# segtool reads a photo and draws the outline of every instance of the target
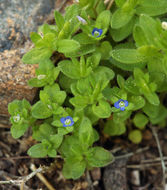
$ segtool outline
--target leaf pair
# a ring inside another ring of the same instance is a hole
[[[66,137],[66,138],[62,145],[60,149],[61,153],[64,155],[65,159],[65,163],[63,167],[63,175],[67,178],[77,179],[78,178],[83,174],[87,166],[92,167],[101,167],[106,165],[113,161],[113,157],[112,157],[111,153],[100,147],[96,147],[90,148],[93,143],[98,140],[98,136],[96,131],[92,128],[91,123],[89,119],[85,117],[84,116],[75,135]]]
[[[55,84],[51,86],[46,86],[45,85],[44,90],[40,91],[40,101],[33,105],[32,110],[32,115],[34,118],[43,119],[47,118],[53,115],[54,114],[60,114],[65,111],[63,109],[61,106],[64,101],[66,97],[66,93],[64,91],[60,91],[59,85]],[[42,112],[40,111],[43,110]]]
[[[12,135],[14,138],[18,138],[22,136],[30,126],[34,123],[35,119],[32,118],[31,113],[31,106],[29,102],[25,99],[21,100],[23,101],[19,100],[15,100],[8,105],[8,110],[10,114],[11,115],[10,120],[12,124],[11,131]]]

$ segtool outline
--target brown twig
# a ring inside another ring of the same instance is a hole
[[[159,157],[157,157],[153,159],[141,160],[141,163],[150,163],[157,162],[161,161],[161,158]],[[167,161],[167,157],[164,156],[163,159],[165,161]]]
[[[156,141],[157,145],[157,146],[159,153],[160,156],[162,169],[163,175],[162,183],[163,183],[164,190],[167,188],[165,188],[166,182],[166,170],[165,161],[164,161],[162,152],[161,147],[159,140],[158,135],[155,129],[155,126],[154,128],[151,124],[150,127],[152,131]]]
[[[114,0],[111,0],[107,7],[107,10],[110,10],[114,2]]]
[[[149,147],[143,147],[145,148],[141,148],[136,151],[137,152],[132,152],[124,155],[118,156],[115,157],[116,160],[124,158],[130,157],[138,153],[140,153],[149,149]]]
[[[42,181],[40,182],[43,182],[48,189],[51,190],[56,190],[47,180],[41,173],[36,173],[37,177]],[[30,169],[34,172],[37,170],[34,164],[31,164]]]
[[[42,172],[47,169],[45,168],[47,167],[40,167],[28,175],[27,176],[19,177],[18,179],[14,180],[0,181],[0,184],[12,184],[17,186],[21,186],[21,184],[26,182],[38,173]]]
[[[131,164],[126,166],[126,168],[137,169],[143,169],[147,167],[161,166],[161,163],[145,163],[141,164],[137,164],[139,165],[135,164]],[[164,163],[167,165],[167,162]]]
[[[48,157],[38,158],[33,158],[29,156],[18,156],[16,157],[0,157],[0,160],[8,160],[12,159],[10,160],[24,159],[44,159]],[[63,158],[59,155],[58,155],[54,158]]]

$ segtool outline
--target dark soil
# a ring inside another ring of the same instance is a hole
[[[85,190],[89,189],[100,190],[109,190],[116,186],[118,187],[113,190],[123,189],[125,181],[127,181],[126,186],[127,190],[157,190],[162,189],[162,174],[161,163],[158,159],[159,155],[156,142],[150,130],[146,130],[143,134],[144,138],[143,142],[139,145],[135,145],[124,139],[126,137],[119,137],[112,140],[107,137],[102,137],[104,138],[100,141],[111,150],[115,150],[114,154],[118,160],[120,159],[116,156],[124,155],[122,159],[125,163],[125,171],[127,172],[120,174],[124,176],[125,180],[115,181],[115,180],[120,178],[115,176],[122,167],[119,163],[110,165],[111,171],[108,167],[91,171],[89,176],[85,174],[85,175],[76,181],[72,180],[67,180],[63,177],[61,172],[63,163],[62,159],[58,158],[52,168],[52,170],[44,174],[43,174],[50,184],[57,190]],[[50,158],[38,159],[33,159],[27,156],[26,152],[31,145],[35,144],[34,140],[30,136],[30,131],[21,139],[16,140],[12,138],[8,128],[0,128],[0,181],[7,180],[16,179],[21,176],[25,176],[31,173],[30,166],[32,162],[37,168],[41,165],[48,166],[56,160]],[[24,189],[43,190],[47,190],[47,187],[40,181],[38,177],[35,176],[27,182]],[[167,151],[166,147],[167,143],[167,129],[159,129],[158,134],[159,138],[162,149],[163,155],[167,157]],[[18,186],[10,185],[0,185],[0,190],[16,190],[20,188]],[[113,174],[112,178],[108,176],[104,175],[107,169]],[[136,184],[136,176],[139,176],[139,185]],[[106,187],[106,180],[109,180],[110,187]],[[129,157],[125,156],[129,153],[133,153],[135,154]],[[147,164],[145,163],[147,160],[151,160]],[[135,153],[135,152],[139,150],[139,153]]]

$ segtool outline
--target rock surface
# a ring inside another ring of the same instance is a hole
[[[33,88],[33,89],[28,86],[27,85],[27,80],[34,76],[35,74],[35,65],[26,65],[22,63],[20,57],[22,56],[23,52],[26,52],[30,45],[26,45],[23,50],[19,48],[15,50],[4,50],[6,51],[0,53],[0,64],[1,62],[0,69],[0,104],[1,102],[0,111],[0,115],[6,115],[8,114],[7,110],[7,106],[9,102],[13,101],[15,99],[21,99],[25,98],[29,101],[33,100],[36,93],[37,89]]]
[[[2,127],[5,123],[6,125],[5,118],[8,120],[8,113],[7,109],[8,103],[16,99],[21,99],[25,98],[31,102],[32,102],[36,94],[37,89],[27,86],[27,80],[34,77],[35,69],[36,65],[26,65],[21,62],[21,57],[32,47],[32,43],[28,40],[30,32],[37,31],[38,26],[40,25],[49,18],[49,14],[53,16],[53,10],[56,8],[57,4],[56,0],[0,0],[0,123]]]
[[[23,43],[24,43],[25,38],[29,37],[29,33],[37,30],[37,26],[43,23],[43,22],[46,17],[51,11],[54,8],[55,0],[1,0],[0,3],[0,52],[2,52],[7,49],[8,50],[16,46],[16,44],[19,45]]]
[[[106,190],[128,190],[127,184],[126,173],[126,164],[128,159],[126,158],[122,158],[124,159],[117,160],[115,161],[111,164],[105,168],[103,178],[103,182],[105,189]]]

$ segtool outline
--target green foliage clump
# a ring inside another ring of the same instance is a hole
[[[14,138],[19,138],[27,131],[28,127],[32,127],[32,138],[39,142],[28,150],[28,154],[33,157],[55,157],[59,153],[64,160],[63,173],[66,178],[78,179],[83,174],[86,168],[90,169],[94,167],[102,167],[112,162],[114,159],[111,153],[98,145],[101,129],[105,133],[111,136],[117,136],[128,133],[128,139],[134,143],[140,143],[142,139],[142,131],[150,124],[164,126],[165,120],[167,116],[167,109],[164,104],[164,100],[167,90],[167,26],[166,19],[167,7],[166,0],[115,0],[113,6],[108,10],[103,0],[78,0],[80,1],[66,8],[66,12],[63,17],[59,12],[55,11],[55,25],[45,24],[38,28],[38,32],[32,32],[30,37],[35,47],[25,54],[21,60],[26,64],[38,64],[36,71],[36,77],[29,80],[28,83],[31,87],[42,87],[39,94],[39,99],[34,105],[30,105],[26,100],[16,100],[9,104],[8,108],[11,115],[11,133]],[[97,129],[99,120],[103,120],[104,126]]]

